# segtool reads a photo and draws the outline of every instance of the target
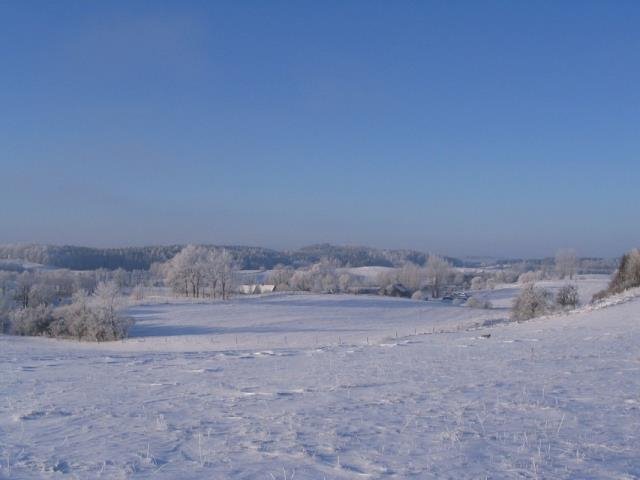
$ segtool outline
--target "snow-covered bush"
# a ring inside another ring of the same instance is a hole
[[[102,282],[97,287],[95,293],[95,302],[88,310],[90,313],[90,318],[87,335],[89,339],[99,341],[105,341],[125,338],[132,323],[130,319],[119,314],[118,310],[120,306],[119,299],[119,288],[115,282],[110,282],[106,283]]]
[[[278,265],[268,274],[268,283],[275,285],[277,290],[281,290],[283,289],[278,287],[282,287],[287,286],[283,290],[288,290],[290,280],[294,273],[294,271],[291,267],[287,267],[282,265]]]
[[[58,319],[52,327],[52,336],[70,336],[80,340],[88,337],[91,329],[91,325],[94,321],[92,311],[89,307],[88,302],[88,296],[85,291],[81,290],[74,294],[72,304],[56,309]]]
[[[312,287],[312,275],[310,271],[304,270],[297,270],[291,277],[289,281],[289,285],[293,290],[306,291],[310,291]]]
[[[32,307],[20,308],[10,313],[11,332],[17,335],[32,336],[49,335],[49,327],[55,320],[51,307],[43,305]]]
[[[111,341],[128,337],[128,331],[132,324],[131,319],[124,317],[113,311],[104,307],[94,307],[89,309],[90,313],[87,332],[86,339],[98,341]]]
[[[619,267],[612,279],[607,289],[597,293],[593,297],[593,301],[601,299],[613,294],[620,293],[628,289],[640,286],[640,249],[634,249],[623,256],[620,262]]]
[[[481,290],[485,288],[486,284],[486,283],[483,277],[479,276],[476,276],[472,278],[470,286],[472,290]]]
[[[551,310],[551,300],[552,296],[550,292],[543,288],[536,287],[534,283],[527,283],[515,300],[512,309],[512,318],[519,321],[529,319],[546,314]]]
[[[416,300],[423,301],[428,300],[428,296],[425,292],[421,290],[417,290],[412,294],[411,299]]]
[[[476,308],[489,309],[493,307],[492,303],[488,300],[477,296],[473,296],[466,301],[465,306],[472,308]]]
[[[441,257],[434,255],[429,255],[426,267],[427,284],[431,287],[433,298],[439,298],[443,287],[447,282],[453,271],[450,263]]]
[[[541,271],[530,271],[528,272],[522,273],[518,278],[518,282],[521,283],[532,283],[540,280],[544,277]]]
[[[305,291],[311,291],[315,293],[328,293],[349,292],[360,283],[359,277],[346,272],[338,273],[340,272],[338,264],[333,260],[328,258],[324,258],[307,269],[287,270],[282,269],[271,278],[271,281],[276,280],[281,280],[276,289],[279,291],[294,290]]]
[[[556,305],[562,308],[574,308],[578,306],[579,300],[579,296],[577,288],[575,285],[567,284],[560,288],[556,295]]]
[[[94,296],[90,297],[83,291],[75,292],[72,303],[55,309],[43,304],[32,307],[20,308],[10,313],[10,331],[16,335],[35,336],[43,335],[55,337],[73,337],[79,340],[102,341],[115,340],[125,338],[132,323],[130,319],[123,316],[118,312],[118,290],[116,283],[100,283]]]
[[[515,283],[518,279],[519,274],[516,270],[512,269],[504,269],[493,273],[493,278],[496,283]]]

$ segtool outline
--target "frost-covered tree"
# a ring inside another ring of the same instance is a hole
[[[273,270],[269,273],[268,278],[268,282],[278,287],[285,288],[289,286],[289,282],[294,273],[293,268],[287,266],[281,265],[276,265]]]
[[[480,276],[476,276],[472,278],[470,286],[472,290],[481,290],[485,288],[486,284],[484,278]]]
[[[39,282],[31,286],[29,293],[29,303],[31,306],[44,305],[52,305],[57,297],[55,285],[49,283]]]
[[[313,277],[312,273],[308,270],[296,270],[290,279],[289,284],[294,290],[305,291],[311,291],[313,284]]]
[[[177,292],[182,292],[186,296],[191,296],[195,297],[199,296],[205,274],[203,262],[203,257],[208,253],[206,249],[192,245],[189,245],[185,247],[168,262],[165,271],[165,278],[167,283]]]
[[[537,270],[538,271],[531,271],[525,272],[519,275],[518,280],[519,283],[527,284],[528,283],[534,283],[543,279],[543,275],[541,271]]]
[[[118,286],[115,282],[99,283],[94,294],[96,300],[96,304],[92,309],[88,335],[92,339],[98,341],[107,341],[125,338],[131,325],[131,319],[124,317],[118,312],[120,305],[119,290]]]
[[[377,286],[383,288],[400,282],[398,269],[387,269],[389,270],[384,270],[377,274],[376,281]]]
[[[406,263],[400,270],[397,277],[397,281],[413,292],[422,288],[427,282],[428,275],[426,269],[415,264],[411,263]]]
[[[52,336],[70,336],[80,340],[88,337],[92,329],[93,317],[93,312],[89,305],[89,296],[85,290],[79,290],[73,294],[72,303],[68,305],[58,308],[56,312],[58,319],[52,327]]]
[[[526,320],[548,313],[551,309],[551,302],[552,296],[550,292],[544,288],[536,287],[534,283],[528,283],[523,288],[518,296],[515,300],[512,309],[512,318],[519,321]]]
[[[132,320],[124,316],[119,312],[121,307],[119,289],[115,282],[101,282],[92,296],[87,295],[85,291],[74,292],[72,303],[59,308],[54,311],[56,320],[50,324],[48,334],[55,336],[73,337],[78,340],[101,341],[110,341],[124,338],[128,335],[128,331],[132,324]]]
[[[430,254],[427,261],[426,270],[426,274],[428,285],[430,286],[433,298],[439,298],[443,287],[446,283],[451,274],[452,270],[451,265],[446,260],[439,256]]]
[[[338,285],[339,291],[344,293],[349,292],[350,288],[356,283],[356,277],[348,273],[342,273],[338,278]]]
[[[118,286],[121,290],[130,284],[130,275],[127,271],[122,268],[117,268],[119,269],[114,270],[112,274],[112,279]]]
[[[182,293],[186,296],[201,297],[207,289],[212,297],[219,296],[225,299],[229,296],[232,290],[234,263],[233,257],[227,249],[211,249],[200,246],[189,245],[176,254],[163,268],[166,283],[172,287],[174,291]]]
[[[634,249],[622,257],[618,268],[614,274],[608,288],[594,295],[593,300],[595,301],[603,298],[609,295],[620,293],[630,288],[640,287],[640,250]]]
[[[37,305],[39,306],[20,308],[10,313],[11,330],[15,335],[32,336],[48,335],[50,326],[55,320],[51,307],[43,305]]]
[[[229,298],[232,291],[234,264],[233,257],[229,251],[225,249],[222,249],[217,251],[213,261],[215,265],[215,273],[220,294],[223,300]]]
[[[573,249],[561,249],[557,251],[555,258],[555,265],[557,273],[561,279],[567,278],[572,279],[576,273],[578,261],[576,251]]]

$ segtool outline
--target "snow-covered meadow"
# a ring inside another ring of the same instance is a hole
[[[578,311],[517,324],[508,322],[508,307],[518,288],[502,286],[482,293],[494,303],[494,309],[478,310],[440,302],[343,295],[270,295],[210,303],[169,302],[134,306],[129,311],[138,320],[129,340],[98,344],[48,339],[0,336],[0,478],[187,478],[288,479],[417,478],[640,478],[640,299],[630,295],[607,308],[583,308]],[[582,297],[587,298],[604,284],[604,278],[590,277],[579,280]]]

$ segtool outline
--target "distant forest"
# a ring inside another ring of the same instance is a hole
[[[177,254],[185,245],[112,248],[96,248],[76,246],[32,245],[0,245],[0,259],[17,259],[49,266],[77,270],[93,270],[101,268],[107,269],[146,270],[155,262],[165,262]],[[305,247],[292,251],[280,251],[259,247],[237,246],[224,246],[233,256],[240,268],[249,270],[270,269],[278,265],[297,267],[313,264],[324,258],[330,258],[342,266],[348,267],[375,266],[400,266],[408,262],[424,265],[427,258],[427,253],[410,250],[393,250],[354,246],[337,246],[326,244]],[[462,265],[462,261],[452,258],[447,259],[454,265]]]
[[[97,248],[77,246],[66,246],[27,244],[0,245],[0,257],[9,270],[10,265],[6,260],[19,260],[41,264],[46,266],[76,270],[92,270],[101,269],[148,270],[153,263],[169,261],[185,246],[182,245],[111,248]],[[428,254],[420,251],[404,249],[382,249],[358,246],[339,246],[327,244],[318,244],[291,251],[281,251],[260,247],[238,246],[224,246],[232,255],[239,268],[246,270],[271,269],[278,265],[290,266],[295,268],[307,266],[317,262],[327,257],[342,267],[380,266],[397,267],[410,263],[422,266],[426,264]],[[485,260],[465,260],[449,257],[444,258],[455,267],[474,267],[490,265],[519,266],[523,271],[553,264],[553,259],[524,260],[520,259],[496,260],[489,262]],[[585,258],[580,260],[580,269],[585,273],[609,273],[615,269],[616,259]]]

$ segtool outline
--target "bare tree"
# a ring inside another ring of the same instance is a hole
[[[561,249],[556,252],[555,261],[555,265],[557,274],[563,279],[569,276],[569,279],[573,279],[577,269],[577,255],[575,249]]]
[[[398,273],[398,277],[399,282],[412,291],[417,291],[423,287],[427,280],[428,275],[426,269],[412,263],[407,263],[402,267]]]
[[[182,291],[187,296],[199,297],[201,293],[209,251],[205,248],[192,245],[185,247],[166,264],[165,271],[165,278],[168,284],[177,292]]]
[[[220,249],[215,256],[215,268],[217,279],[217,283],[223,300],[228,298],[232,290],[234,265],[233,257],[230,252],[225,249]]]
[[[439,256],[430,254],[426,266],[426,272],[428,284],[431,288],[433,298],[440,298],[442,288],[446,283],[452,271],[451,265],[446,260]]]
[[[19,275],[17,280],[14,298],[19,303],[22,308],[27,308],[30,304],[30,297],[31,289],[33,285],[34,281],[33,277],[29,272],[24,272]]]

